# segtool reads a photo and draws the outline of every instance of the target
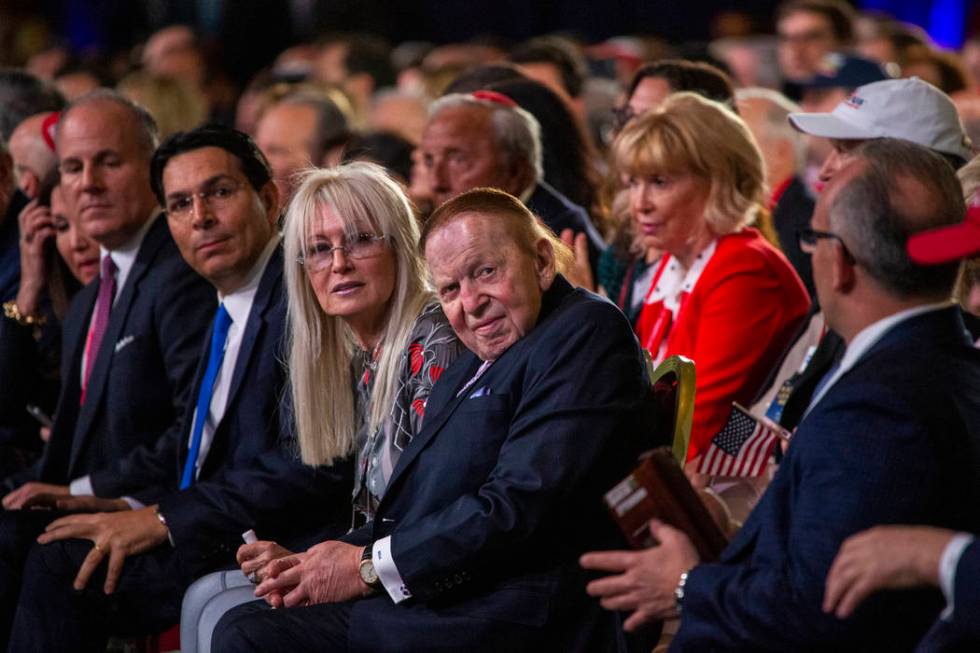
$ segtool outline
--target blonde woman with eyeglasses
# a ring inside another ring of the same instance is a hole
[[[371,520],[400,454],[421,429],[427,398],[443,371],[464,350],[428,286],[418,248],[419,229],[410,204],[402,189],[376,164],[357,162],[330,169],[312,169],[305,174],[288,208],[284,226],[285,283],[288,296],[289,369],[294,420],[303,461],[311,465],[327,464],[354,455],[353,527]],[[222,614],[234,606],[254,599],[254,587],[243,579],[248,576],[256,583],[266,579],[274,565],[277,572],[298,564],[329,542],[313,546],[306,552],[295,554],[274,542],[260,541],[240,547],[237,557],[243,574],[214,580],[215,574],[198,581],[185,595],[185,618],[188,604],[203,606],[180,626],[197,628],[198,650],[210,650],[211,631]],[[265,597],[274,607],[282,607],[282,595]]]

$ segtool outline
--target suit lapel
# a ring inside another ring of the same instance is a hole
[[[514,366],[525,359],[524,350],[532,346],[541,332],[540,327],[546,320],[551,319],[555,310],[575,289],[559,274],[553,282],[551,287],[543,296],[540,316],[534,331],[517,342],[501,355],[480,380],[460,396],[456,396],[465,383],[471,379],[482,363],[472,352],[459,360],[450,370],[455,371],[457,366],[461,368],[460,376],[446,377],[446,381],[453,381],[453,392],[451,397],[438,414],[424,422],[422,430],[415,436],[401,455],[393,471],[378,509],[382,510],[393,494],[392,490],[419,454],[445,425],[460,405],[469,398],[471,392],[485,385],[493,388],[496,382],[509,377]]]
[[[281,249],[277,248],[267,263],[265,270],[254,300],[242,339],[237,358],[224,414],[228,415],[233,409],[233,404],[240,389],[251,359],[255,345],[265,327],[265,317],[268,310],[276,301],[282,282],[282,258]],[[268,343],[274,346],[278,343]]]
[[[406,467],[414,460],[427,443],[444,425],[463,401],[467,400],[469,392],[464,393],[460,396],[456,396],[463,384],[470,379],[482,363],[475,355],[469,354],[472,360],[460,368],[464,371],[453,385],[453,390],[447,403],[445,403],[439,412],[426,420],[422,429],[411,441],[401,455],[393,470],[382,499],[382,505],[389,492]]]
[[[64,322],[64,334],[61,371],[64,378],[51,439],[45,448],[42,460],[40,477],[41,481],[62,483],[66,480],[68,463],[71,457],[79,414],[81,361],[88,325],[93,311],[98,289],[98,282],[92,282],[82,289],[73,301],[72,309],[77,309],[77,317],[72,310],[71,318]]]
[[[182,476],[183,468],[188,451],[191,432],[197,400],[204,374],[205,374],[210,350],[210,342],[214,327],[213,318],[202,345],[194,378],[192,390],[186,405],[182,423],[182,432],[178,442],[177,467],[176,471],[178,484]]]
[[[483,386],[494,387],[496,381],[508,378],[514,365],[524,358],[521,352],[527,347],[528,342],[533,340],[533,336],[529,336],[512,345],[484,374],[478,381],[459,396],[455,396],[463,385],[475,374],[482,362],[474,356],[471,364],[466,367],[467,372],[456,386],[452,398],[432,420],[424,425],[422,429],[412,440],[400,457],[391,475],[382,500],[390,495],[392,487],[427,445],[446,424],[462,403],[469,399],[472,392]]]
[[[167,234],[167,227],[164,221],[156,217],[150,219],[157,221],[146,234],[137,256],[127,278],[126,283],[112,309],[109,323],[92,368],[87,387],[85,404],[81,408],[72,444],[69,473],[90,436],[92,422],[101,405],[110,367],[116,344],[122,334],[134,301],[138,294],[137,288],[150,266],[151,262],[164,242]],[[82,333],[88,333],[88,324],[82,328]]]

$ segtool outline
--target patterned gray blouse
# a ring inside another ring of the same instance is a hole
[[[407,350],[402,351],[397,395],[390,415],[373,434],[368,427],[376,363],[365,350],[358,350],[352,361],[355,403],[358,428],[355,438],[356,464],[353,500],[355,526],[371,519],[383,494],[389,479],[401,453],[421,428],[427,399],[435,383],[443,372],[466,349],[458,340],[438,302],[431,302],[425,306],[416,320],[409,338]]]

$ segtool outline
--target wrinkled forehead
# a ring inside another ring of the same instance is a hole
[[[436,270],[447,271],[455,267],[471,264],[475,261],[486,259],[512,260],[525,255],[516,236],[516,230],[510,226],[512,221],[503,216],[494,213],[473,211],[462,213],[450,219],[430,233],[426,242],[425,257],[430,270],[435,274]]]
[[[116,152],[120,154],[137,156],[140,154],[143,135],[134,117],[115,102],[94,100],[71,109],[63,116],[56,129],[56,145],[58,156],[62,159],[77,156],[84,156],[105,150]]]
[[[192,190],[202,183],[226,178],[230,178],[247,185],[247,190],[254,190],[245,174],[241,159],[235,154],[222,147],[208,146],[188,150],[175,155],[168,160],[163,170],[163,182],[165,191],[170,192],[185,190]]]
[[[487,108],[476,105],[457,105],[447,107],[432,115],[423,134],[423,145],[427,141],[451,141],[470,142],[487,138],[493,141],[492,118],[492,111]]]

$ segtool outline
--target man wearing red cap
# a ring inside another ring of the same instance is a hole
[[[842,618],[848,617],[871,594],[881,590],[914,587],[940,587],[948,606],[917,649],[917,653],[949,650],[953,647],[976,647],[980,642],[980,578],[980,541],[973,534],[923,526],[892,526],[873,528],[853,536],[844,542],[829,572],[826,584],[824,609]],[[907,247],[910,258],[919,265],[941,265],[980,254],[980,204],[974,202],[962,223],[921,232],[910,236]]]
[[[896,139],[878,139],[861,146],[820,197],[811,224],[801,238],[812,258],[816,289],[829,326],[841,335],[846,347],[841,359],[818,384],[785,457],[765,495],[717,562],[702,563],[686,535],[662,523],[650,527],[660,546],[638,552],[600,552],[582,557],[584,567],[619,573],[591,582],[587,589],[609,609],[633,611],[626,628],[679,613],[682,620],[671,651],[836,650],[909,650],[926,633],[943,606],[939,592],[904,592],[879,595],[845,621],[824,613],[824,583],[838,547],[852,534],[876,525],[909,522],[956,530],[980,531],[980,397],[980,355],[965,332],[960,309],[948,301],[959,265],[921,266],[911,261],[905,251],[908,234],[943,225],[957,230],[964,207],[956,177],[942,159],[924,147]]]

